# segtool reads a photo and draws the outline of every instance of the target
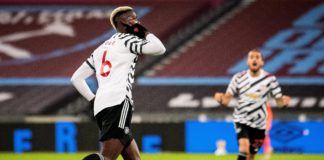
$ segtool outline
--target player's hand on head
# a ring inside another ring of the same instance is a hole
[[[148,31],[144,26],[137,21],[138,22],[131,25],[131,26],[127,28],[127,32],[137,36],[140,38],[145,39],[146,35],[147,35]]]

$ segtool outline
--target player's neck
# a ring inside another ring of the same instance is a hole
[[[249,70],[249,73],[251,77],[256,77],[260,76],[261,72],[261,69],[260,69],[256,71]]]

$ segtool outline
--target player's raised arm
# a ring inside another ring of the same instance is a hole
[[[132,53],[140,54],[155,55],[160,55],[165,53],[166,49],[162,42],[153,34],[148,31],[139,21],[135,12],[126,12],[125,14],[119,15],[113,15],[111,16],[116,18],[111,18],[111,22],[114,28],[119,32],[124,33],[128,33],[135,36],[126,36],[125,41],[126,39],[125,44],[127,48],[129,48]]]
[[[154,35],[154,34],[150,33],[146,36],[147,45],[146,43],[143,47],[143,51],[142,52],[143,54],[154,55],[161,55],[165,53],[166,49],[162,42]]]
[[[142,47],[141,49],[141,53],[139,54],[156,55],[161,55],[165,53],[166,49],[160,39],[153,34],[148,31],[137,19],[133,19],[135,20],[125,21],[123,22],[126,23],[129,25],[126,29],[127,32],[132,34],[135,35],[141,39],[142,39],[142,41],[140,45]]]

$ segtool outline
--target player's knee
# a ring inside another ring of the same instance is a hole
[[[248,160],[249,156],[248,158],[249,154],[249,147],[244,143],[240,143],[239,148],[239,155],[238,160]]]
[[[251,154],[250,153],[248,149],[242,148],[244,149],[239,149],[239,153],[243,153],[247,155]]]
[[[244,153],[249,154],[250,153],[249,150],[249,144],[243,143],[242,144],[240,143],[239,147],[239,151],[240,153]]]
[[[134,159],[132,160],[141,160],[139,156],[138,157],[134,157]]]

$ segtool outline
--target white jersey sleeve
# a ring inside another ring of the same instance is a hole
[[[147,44],[143,46],[142,54],[143,52],[143,54],[156,55],[160,55],[165,53],[166,49],[163,44],[156,36],[152,34],[148,34],[146,38],[146,39],[148,42]]]
[[[270,85],[271,89],[271,94],[274,98],[278,98],[282,97],[281,87],[280,87],[278,82],[275,76],[272,76],[272,81]]]
[[[86,98],[88,101],[92,100],[95,96],[93,92],[90,89],[86,82],[86,79],[95,73],[88,60],[82,64],[74,73],[71,78],[71,81],[72,83],[82,96]]]
[[[124,45],[128,48],[130,52],[138,55],[140,54],[155,55],[159,55],[163,54],[166,50],[162,42],[154,35],[150,33],[146,37],[146,39],[141,39],[136,36],[129,34],[123,35],[125,36],[120,38],[123,39],[125,39]]]
[[[234,75],[231,80],[227,88],[226,93],[230,93],[229,94],[234,96],[237,92],[236,87],[237,86],[236,81],[236,76]]]

